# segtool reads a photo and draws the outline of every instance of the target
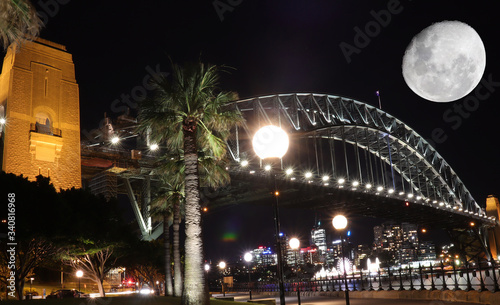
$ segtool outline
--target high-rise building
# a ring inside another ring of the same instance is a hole
[[[271,250],[272,249],[261,246],[258,248],[253,250],[252,253],[253,257],[253,261],[256,266],[263,266],[276,265],[277,263],[277,256],[274,252],[273,254]]]
[[[406,263],[417,259],[418,255],[419,242],[418,237],[417,225],[408,223],[397,224],[391,221],[392,222],[385,222],[379,226],[373,227],[374,235],[373,250],[377,253],[386,252],[390,254],[390,259],[395,263]]]
[[[326,251],[327,250],[326,233],[325,229],[315,228],[314,227],[311,231],[311,238],[312,244],[316,246],[318,250],[322,253]]]
[[[434,243],[429,241],[424,241],[426,242],[422,242],[419,244],[418,253],[418,260],[422,261],[431,260],[435,260],[437,257]]]
[[[27,42],[21,46],[11,45],[7,51],[0,76],[0,141],[0,168],[5,172],[24,176],[33,181],[37,175],[49,176],[56,190],[81,186],[80,126],[79,105],[79,91],[75,76],[75,70],[71,54],[67,52],[65,46],[41,39],[31,42]]]

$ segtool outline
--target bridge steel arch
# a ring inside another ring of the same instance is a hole
[[[258,128],[270,124],[280,126],[289,133],[293,141],[307,141],[316,155],[316,181],[321,184],[321,163],[329,163],[317,155],[325,154],[325,141],[332,141],[338,144],[330,145],[330,155],[337,153],[336,160],[330,156],[332,163],[329,172],[334,181],[329,187],[344,187],[350,183],[369,184],[374,188],[382,186],[384,191],[376,193],[380,196],[403,198],[413,204],[429,206],[457,215],[464,216],[481,224],[482,230],[478,231],[483,246],[487,248],[487,228],[498,225],[498,220],[492,216],[487,216],[486,211],[478,204],[457,174],[446,161],[426,140],[410,127],[397,118],[382,110],[357,100],[334,95],[307,93],[291,93],[264,96],[236,101],[231,105],[242,112],[247,121],[233,133],[233,137],[227,143],[233,159],[237,162],[254,158],[249,141]],[[288,163],[287,154],[281,164]],[[339,161],[339,146],[343,158]],[[359,186],[358,191],[367,191]],[[355,152],[350,154],[346,151]],[[350,150],[345,147],[350,146]]]

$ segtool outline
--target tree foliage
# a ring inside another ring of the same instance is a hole
[[[5,50],[11,43],[21,44],[26,40],[30,40],[38,36],[40,30],[43,25],[35,10],[29,1],[21,0],[0,0],[0,42]]]
[[[203,264],[203,247],[201,235],[200,179],[198,158],[200,149],[206,150],[207,155],[219,160],[226,156],[227,148],[224,141],[229,137],[231,128],[242,120],[241,114],[233,108],[228,107],[229,102],[236,99],[236,93],[222,91],[219,87],[219,73],[222,67],[200,63],[182,65],[172,64],[172,74],[170,78],[165,77],[153,81],[154,96],[144,101],[140,107],[139,116],[139,131],[150,134],[152,142],[165,143],[169,152],[181,152],[184,168],[185,213],[186,233],[185,248],[186,252],[185,263],[185,276],[183,292],[183,304],[208,304],[208,288],[205,283]]]

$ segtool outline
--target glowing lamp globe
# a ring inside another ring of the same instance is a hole
[[[218,266],[219,266],[220,269],[225,269],[226,267],[226,263],[223,261],[221,261]]]
[[[252,144],[255,152],[261,159],[272,158],[282,158],[287,151],[289,144],[289,139],[287,133],[280,128],[272,125],[268,125],[263,127],[257,131],[253,138]]]
[[[83,275],[83,271],[79,270],[76,272],[76,276],[79,278],[81,278]]]
[[[291,249],[295,250],[299,248],[300,244],[300,241],[296,238],[292,238],[291,240],[290,238],[289,244],[291,248]]]
[[[253,258],[252,254],[249,252],[247,252],[244,256],[244,260],[247,262],[251,262]]]
[[[347,219],[345,216],[341,215],[338,215],[333,218],[332,223],[335,229],[340,230],[345,229],[347,225]]]

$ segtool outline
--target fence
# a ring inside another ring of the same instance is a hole
[[[360,271],[347,275],[348,291],[379,290],[460,290],[469,291],[474,290],[495,292],[500,291],[499,286],[500,271],[498,263],[492,262],[483,262],[478,264],[466,265],[457,269],[454,265],[448,266],[441,264],[415,268],[395,268],[395,267],[380,269],[376,272]],[[302,291],[336,291],[345,290],[343,274],[335,277],[328,277],[312,280],[296,280],[290,279],[285,281],[284,289],[289,292],[298,290]],[[235,283],[230,290],[237,291],[248,291],[250,287],[253,292],[276,292],[280,290],[277,282],[247,282],[245,283]]]

